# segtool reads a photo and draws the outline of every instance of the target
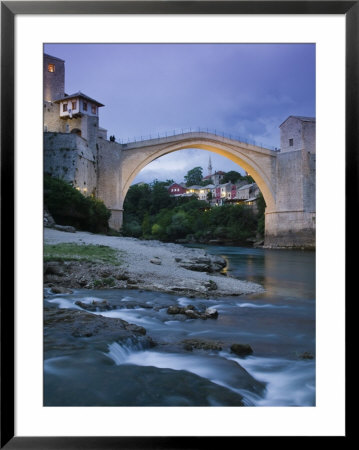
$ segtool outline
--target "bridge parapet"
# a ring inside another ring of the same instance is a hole
[[[180,140],[200,138],[198,139],[206,139],[218,141],[229,144],[234,144],[238,145],[239,142],[242,145],[252,149],[258,149],[267,150],[275,153],[281,151],[274,147],[261,145],[252,140],[244,139],[238,136],[225,133],[219,133],[215,131],[210,131],[198,129],[199,130],[187,130],[185,131],[181,130],[177,132],[173,129],[173,133],[165,133],[160,134],[156,137],[151,135],[147,136],[142,136],[132,141],[124,142],[123,140],[120,142],[124,150],[168,143],[177,142]]]

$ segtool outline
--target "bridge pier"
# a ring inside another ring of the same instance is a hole
[[[111,212],[111,216],[109,220],[109,227],[114,230],[116,231],[120,231],[121,228],[123,223],[123,209],[111,209],[110,207]]]
[[[315,249],[315,224],[316,212],[308,212],[301,210],[303,211],[286,211],[270,212],[265,214],[265,233],[264,248],[294,248]]]

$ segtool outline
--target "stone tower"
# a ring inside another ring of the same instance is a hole
[[[44,101],[48,102],[52,102],[57,99],[63,97],[65,92],[65,62],[59,58],[44,54],[43,63],[43,73],[44,95]]]
[[[315,247],[315,229],[316,203],[315,168],[316,156],[315,152],[316,138],[316,118],[299,116],[289,116],[280,126],[280,134],[281,148],[276,157],[275,179],[278,187],[276,197],[276,211],[266,212],[266,234],[265,241],[267,247],[289,246],[298,247],[302,246],[309,247]]]

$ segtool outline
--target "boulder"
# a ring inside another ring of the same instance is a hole
[[[200,318],[202,316],[199,314],[195,311],[191,309],[185,309],[184,314],[188,317],[194,319]]]
[[[45,307],[44,310],[45,315],[44,324],[46,328],[50,327],[53,331],[58,333],[60,337],[63,335],[71,335],[77,338],[99,338],[110,343],[116,341],[122,340],[131,337],[142,336],[146,335],[146,331],[143,327],[132,324],[118,318],[111,318],[93,314],[86,311],[69,309],[65,309],[49,308]]]
[[[204,287],[209,291],[217,290],[218,288],[217,284],[212,280],[210,280],[204,283]]]
[[[183,314],[189,318],[194,319],[201,319],[205,320],[208,319],[214,319],[218,317],[218,312],[216,309],[212,308],[208,308],[203,312],[196,310],[196,308],[192,305],[188,305],[184,307],[180,307],[176,305],[172,305],[167,308],[167,313],[172,315]]]
[[[311,353],[306,351],[306,352],[301,353],[299,356],[300,359],[314,359],[314,355]]]
[[[177,314],[181,314],[182,312],[182,308],[178,307],[180,306],[174,305],[172,305],[168,307],[167,312],[167,313],[172,315]]]
[[[190,351],[194,349],[207,350],[215,350],[219,351],[222,350],[222,344],[216,341],[207,340],[193,339],[187,339],[181,342],[185,345],[184,346],[185,350]]]
[[[244,344],[234,343],[236,344],[232,344],[230,348],[232,352],[238,355],[239,356],[245,356],[249,355],[253,353],[253,350],[249,344]]]
[[[75,233],[76,231],[76,229],[74,227],[70,226],[60,225],[56,224],[52,227],[55,229],[61,231]]]
[[[211,256],[205,255],[207,256],[201,256],[190,258],[186,260],[179,261],[179,266],[184,268],[188,270],[203,272],[216,272],[222,270],[226,265],[226,261],[222,257],[218,256]]]
[[[52,216],[45,206],[44,211],[43,223],[45,227],[49,227],[50,228],[54,226],[55,224],[55,222]]]
[[[90,303],[85,303],[80,301],[76,301],[75,304],[88,311],[106,311],[114,309],[116,309],[115,306],[110,305],[106,300],[100,301],[95,301],[95,300]]]
[[[203,263],[193,260],[186,260],[180,262],[179,266],[187,270],[203,272],[206,272],[210,271],[211,267],[210,264],[207,264]]]
[[[153,257],[150,261],[152,264],[161,265],[162,263],[160,259],[156,257],[154,259]]]
[[[44,264],[44,274],[47,275],[53,275],[62,276],[64,275],[64,271],[63,268],[60,263],[56,262],[49,262]]]
[[[70,294],[74,292],[70,289],[60,286],[55,286],[51,288],[51,292],[55,294]]]
[[[206,318],[214,319],[218,318],[218,311],[214,308],[207,308],[205,311],[204,316],[205,314]]]

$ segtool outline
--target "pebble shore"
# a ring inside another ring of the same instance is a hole
[[[51,228],[44,228],[44,244],[70,243],[100,245],[108,246],[121,251],[121,271],[128,274],[129,280],[123,281],[120,287],[127,288],[130,281],[132,288],[204,297],[217,296],[230,296],[263,292],[261,285],[220,274],[225,265],[223,258],[207,254],[205,250],[186,247],[179,244],[165,243],[157,241],[149,241],[126,237],[118,237],[95,234],[79,231],[72,233],[61,231]]]

